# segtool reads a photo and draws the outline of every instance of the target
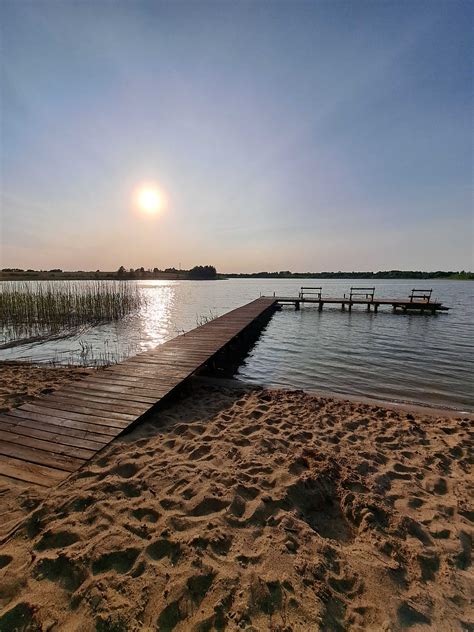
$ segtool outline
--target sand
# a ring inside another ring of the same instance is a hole
[[[466,417],[435,416],[306,394],[300,391],[273,391],[196,379],[190,393],[102,451],[94,460],[42,500],[29,497],[32,505],[16,532],[0,546],[0,630],[128,631],[167,630],[267,630],[283,632],[317,630],[473,630],[471,546],[474,514],[467,502],[472,495],[472,422]]]
[[[89,375],[92,370],[79,367],[54,367],[36,366],[27,362],[0,362],[0,413],[4,413],[11,408],[19,406],[42,394],[46,394],[72,381]]]

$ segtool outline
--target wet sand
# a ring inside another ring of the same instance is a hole
[[[9,514],[5,498],[21,507],[22,517],[16,530],[0,546],[0,630],[120,631],[125,630],[267,630],[284,632],[315,630],[469,630],[473,627],[471,550],[474,514],[468,500],[472,497],[472,421],[467,417],[416,412],[292,391],[264,390],[225,381],[194,379],[189,393],[102,451],[60,487],[47,493],[24,487],[0,497],[0,515]]]

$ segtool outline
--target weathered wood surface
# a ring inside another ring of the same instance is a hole
[[[161,400],[172,392],[196,371],[206,365],[237,336],[275,308],[275,298],[260,298],[187,333],[179,336],[149,351],[102,370],[78,382],[69,384],[53,392],[0,415],[0,477],[50,487],[65,479],[120,434],[135,424]]]

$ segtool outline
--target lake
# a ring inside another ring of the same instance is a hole
[[[314,307],[304,306],[299,312],[288,306],[274,315],[238,372],[238,379],[270,386],[298,388],[403,402],[416,403],[474,411],[473,281],[356,280],[314,280],[232,279],[219,281],[136,281],[147,299],[147,305],[138,313],[121,322],[97,326],[73,337],[41,344],[22,346],[0,351],[0,360],[32,360],[38,362],[101,364],[111,360],[119,360],[148,349],[200,324],[205,320],[222,314],[256,298],[261,294],[297,295],[301,285],[323,286],[323,295],[342,296],[352,286],[376,285],[376,297],[408,297],[413,287],[433,287],[433,296],[453,309],[437,315],[393,314],[390,308],[381,307],[377,314],[355,306],[351,312],[327,306],[320,312]]]

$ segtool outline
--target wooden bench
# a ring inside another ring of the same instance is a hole
[[[304,301],[305,295],[305,293],[307,297],[312,298],[316,298],[320,300],[321,300],[322,292],[322,287],[301,287],[300,290],[299,294],[299,298],[303,299]]]
[[[432,292],[432,288],[430,289],[413,289],[409,298],[411,303],[415,301],[413,300],[422,300],[423,302],[430,303]]]
[[[355,296],[363,297],[367,300],[373,301],[374,299],[375,287],[351,287],[350,290],[349,300],[352,301]]]

